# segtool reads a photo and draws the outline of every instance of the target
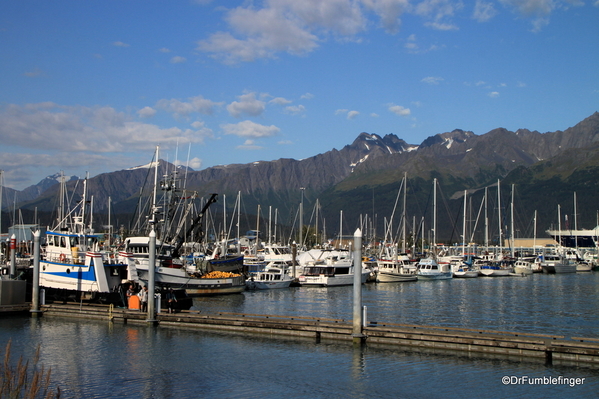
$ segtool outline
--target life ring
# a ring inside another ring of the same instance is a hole
[[[65,262],[66,260],[66,256],[63,252],[61,255],[60,253],[59,260],[61,262]]]

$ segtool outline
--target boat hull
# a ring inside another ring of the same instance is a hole
[[[452,272],[442,272],[434,273],[418,272],[418,279],[421,280],[441,280],[452,279],[453,277]]]
[[[306,285],[307,286],[342,286],[353,285],[354,281],[354,274],[347,274],[346,275],[342,275],[326,276],[328,275],[309,276],[303,275],[299,277],[299,282],[302,286]],[[361,283],[364,284],[369,276],[371,271],[364,271],[361,275]]]
[[[382,271],[379,270],[377,274],[376,280],[381,283],[394,282],[403,282],[418,281],[418,276],[414,273],[394,273]]]
[[[85,264],[80,264],[57,262],[44,260],[40,260],[40,278],[39,283],[41,287],[51,288],[93,293],[109,293],[127,277],[127,264],[120,263],[110,264],[104,264],[101,254],[87,253]]]
[[[189,284],[185,289],[186,294],[191,297],[209,296],[225,294],[234,294],[243,292],[246,288],[245,282],[242,276],[235,276],[237,277],[221,278],[202,278],[194,279],[193,284]]]
[[[454,277],[457,278],[474,278],[478,277],[478,271],[469,270],[467,271],[454,271]]]

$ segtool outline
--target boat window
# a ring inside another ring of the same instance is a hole
[[[60,237],[60,247],[66,248],[67,247],[66,244],[66,237]]]

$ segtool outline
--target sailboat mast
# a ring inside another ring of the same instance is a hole
[[[407,172],[404,172],[404,182],[403,186],[404,190],[403,203],[402,227],[402,253],[406,253],[406,213],[407,191]]]
[[[462,255],[464,256],[466,255],[465,251],[466,247],[466,218],[467,198],[467,190],[464,190],[464,205],[463,220],[463,224],[462,245]]]
[[[499,232],[499,254],[497,255],[501,255],[502,251],[503,242],[502,229],[502,224],[501,205],[500,184],[500,180],[498,180],[498,185],[497,183],[498,191],[497,189],[498,197],[498,214],[499,222],[498,220]]]
[[[485,216],[484,214],[485,222],[485,229],[484,233],[485,245],[485,249],[488,250],[489,245],[488,224],[488,187],[485,187],[484,201],[485,207]]]
[[[577,219],[577,209],[576,192],[574,192],[574,227],[575,233],[574,232],[575,243],[575,247],[577,251],[578,246]]]
[[[514,184],[512,184],[512,188],[511,209],[511,229],[510,233],[511,251],[511,257],[514,258],[515,254],[515,250],[514,245],[515,247],[514,230]]]
[[[437,214],[436,216],[437,208],[437,203],[436,192],[437,180],[438,179],[434,178],[434,185],[433,189],[434,201],[433,208],[434,206],[433,217],[433,247],[436,252],[436,232],[437,220],[436,221]]]

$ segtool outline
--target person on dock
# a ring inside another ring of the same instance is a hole
[[[177,300],[175,294],[172,288],[169,288],[166,295],[167,303],[167,307],[168,313],[175,313],[175,307],[174,309],[175,303]]]
[[[143,312],[147,312],[148,302],[148,290],[147,286],[144,285],[141,291],[140,290],[141,307],[141,311]]]

